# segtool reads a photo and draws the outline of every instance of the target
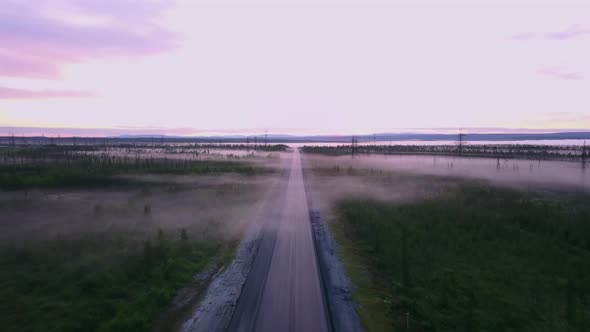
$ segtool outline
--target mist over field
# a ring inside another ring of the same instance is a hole
[[[481,179],[504,185],[511,185],[523,188],[530,186],[540,187],[545,186],[556,188],[562,187],[587,193],[590,187],[590,177],[588,170],[579,162],[568,162],[548,160],[539,160],[462,157],[457,156],[415,155],[390,156],[386,155],[373,155],[371,156],[348,156],[336,157],[314,156],[310,157],[311,163],[316,167],[329,169],[336,168],[344,172],[358,170],[378,172],[407,172],[419,175],[434,175],[461,178]]]

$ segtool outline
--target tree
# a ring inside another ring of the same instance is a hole
[[[574,283],[571,277],[567,279],[566,286],[565,302],[566,306],[566,320],[568,328],[572,329],[575,325],[575,316],[576,312],[575,303],[575,296],[576,292]]]
[[[158,244],[157,245],[157,250],[158,254],[160,257],[164,257],[166,254],[166,245],[165,236],[163,231],[160,227],[158,230],[157,239]]]
[[[151,242],[149,239],[144,242],[143,254],[144,258],[144,262],[146,270],[150,270],[153,264],[153,247]]]
[[[402,279],[402,283],[405,288],[410,287],[410,283],[408,255],[407,234],[406,228],[402,225],[401,232],[401,259]]]

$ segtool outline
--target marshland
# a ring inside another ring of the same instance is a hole
[[[590,324],[590,186],[584,146],[520,145],[466,146],[459,152],[456,145],[326,145],[177,142],[79,140],[75,143],[32,142],[2,145],[0,155],[0,322],[7,331],[148,331],[200,330],[187,323],[220,294],[210,289],[218,279],[222,281],[235,270],[236,262],[251,260],[253,270],[266,242],[278,247],[285,227],[274,223],[292,216],[294,207],[292,178],[297,170],[294,159],[300,149],[304,191],[311,215],[320,215],[336,244],[335,253],[344,266],[338,273],[350,280],[351,302],[362,329],[369,331],[584,331]],[[326,283],[322,263],[320,259],[320,278]],[[232,306],[239,307],[242,296],[238,296]],[[330,290],[324,297],[330,307]],[[313,228],[314,240],[322,240]],[[340,320],[331,308],[332,320]]]
[[[303,147],[312,196],[317,200],[340,247],[347,271],[357,288],[352,293],[365,328],[370,331],[586,331],[590,325],[590,204],[590,183],[582,147],[534,147],[504,146],[502,157],[495,157],[501,146],[486,158],[482,152],[484,147],[471,148],[460,155],[456,145],[438,148],[420,146],[399,148],[384,146],[349,146]],[[571,154],[535,153],[530,151],[550,151],[554,149],[576,152]]]
[[[0,293],[0,323],[4,331],[141,331],[160,326],[162,330],[170,330],[195,303],[215,271],[231,260],[235,248],[261,200],[276,176],[285,146],[208,145],[146,144],[122,144],[88,145],[78,144],[10,144],[0,147]],[[175,298],[184,288],[185,298]],[[193,279],[199,272],[204,273],[201,279]]]

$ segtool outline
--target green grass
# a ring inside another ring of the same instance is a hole
[[[590,208],[587,204],[588,197],[567,196],[552,200],[506,189],[501,189],[482,184],[465,183],[427,200],[402,204],[390,204],[366,200],[341,201],[337,209],[339,222],[333,227],[344,246],[344,251],[352,277],[359,288],[355,295],[361,306],[361,315],[368,330],[427,331],[588,331],[590,327]]]
[[[223,161],[153,161],[147,160],[142,162],[123,164],[100,163],[87,161],[76,161],[69,164],[57,163],[34,165],[8,165],[0,166],[0,190],[15,190],[33,188],[59,188],[74,187],[87,188],[129,184],[130,180],[115,176],[125,174],[174,174],[179,175],[186,174],[199,175],[229,173],[236,173],[246,175],[252,175],[271,172],[269,169],[253,166],[243,162]]]
[[[395,323],[389,313],[389,309],[387,304],[389,300],[389,294],[383,290],[388,288],[383,284],[383,280],[378,277],[378,271],[366,263],[363,251],[348,237],[345,225],[337,222],[330,222],[330,229],[340,248],[340,253],[343,257],[348,275],[354,280],[355,286],[355,290],[353,293],[353,300],[362,307],[359,314],[363,323],[368,331],[386,331]]]
[[[192,276],[204,267],[219,250],[219,243],[192,242],[189,234],[183,239],[179,232],[159,233],[147,238],[141,234],[123,231],[110,232],[64,237],[3,247],[0,251],[0,325],[4,331],[147,331],[178,290],[188,283]]]

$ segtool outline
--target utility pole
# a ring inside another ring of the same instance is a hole
[[[582,168],[585,168],[586,166],[586,160],[588,157],[587,149],[586,145],[586,141],[584,141],[582,152]]]
[[[268,141],[267,130],[265,130],[265,146],[269,145],[268,144]]]
[[[458,136],[458,143],[459,155],[462,155],[463,150],[464,140],[465,134],[462,133],[462,129],[460,129]]]

